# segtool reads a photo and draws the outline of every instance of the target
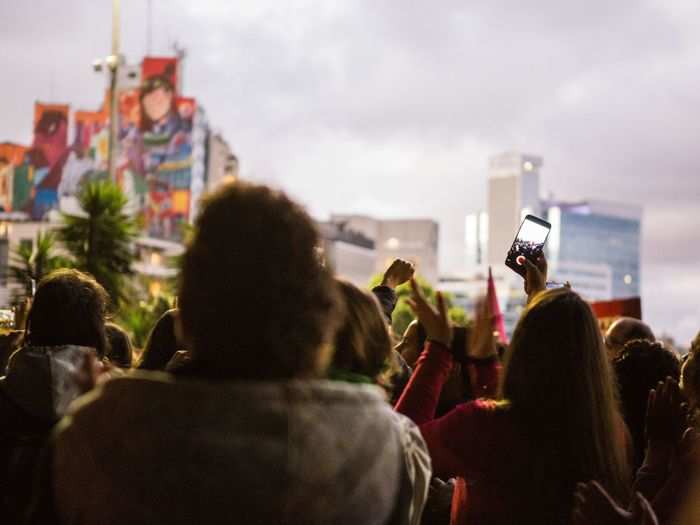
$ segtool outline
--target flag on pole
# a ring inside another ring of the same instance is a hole
[[[491,267],[489,267],[488,278],[487,300],[491,310],[492,316],[493,329],[497,334],[499,342],[503,344],[508,344],[508,340],[506,334],[503,316],[500,309]]]

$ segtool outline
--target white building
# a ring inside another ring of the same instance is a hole
[[[402,258],[410,261],[416,265],[416,273],[434,285],[438,282],[438,246],[439,226],[437,222],[431,219],[379,219],[358,215],[339,215],[333,214],[330,222],[337,224],[343,224],[347,229],[360,232],[368,238],[374,241],[376,252],[374,274],[381,273],[397,258]]]
[[[375,273],[377,255],[374,241],[370,239],[360,232],[349,229],[343,224],[338,224],[331,222],[317,223],[323,240],[323,256],[326,264],[330,266],[337,277],[351,282],[361,288],[366,288]]]
[[[239,177],[239,163],[238,159],[227,142],[220,133],[211,133],[208,142],[208,163],[205,182],[205,187],[206,191],[211,191],[224,181],[231,180],[237,180]]]

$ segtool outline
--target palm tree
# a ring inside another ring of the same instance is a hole
[[[36,283],[45,275],[58,268],[70,266],[70,262],[64,257],[54,254],[56,239],[55,233],[51,231],[37,233],[34,245],[21,243],[14,251],[12,264],[9,269],[11,279],[24,287],[24,297],[31,297]]]
[[[137,223],[125,211],[128,200],[126,196],[116,184],[110,181],[94,181],[85,185],[79,193],[78,200],[83,213],[79,215],[62,214],[64,225],[58,232],[59,238],[72,257],[74,267],[91,274],[106,289],[115,305],[126,299],[128,295],[124,289],[124,277],[132,274],[131,265],[134,258],[132,243],[138,232]]]

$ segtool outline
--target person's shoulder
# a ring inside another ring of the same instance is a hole
[[[161,372],[143,372],[139,371],[122,375],[113,376],[103,384],[86,393],[71,403],[64,419],[59,428],[62,430],[77,423],[81,424],[97,422],[97,420],[106,420],[105,424],[109,425],[120,412],[130,412],[139,407],[148,410],[147,405],[158,402],[158,398],[163,394],[158,389],[173,383],[173,378],[168,374]]]
[[[510,419],[510,404],[506,401],[502,401],[482,398],[462,403],[453,410],[464,418],[468,418],[474,420],[479,420],[479,424],[484,426],[501,425]]]
[[[506,401],[483,398],[469,401],[458,405],[457,409],[467,412],[473,413],[493,415],[498,415],[507,413],[510,408],[510,404]]]
[[[23,409],[9,396],[4,387],[5,379],[3,376],[0,380],[0,435],[19,434],[27,432],[48,432],[54,424],[45,421],[33,416]]]

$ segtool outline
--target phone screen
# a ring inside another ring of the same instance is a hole
[[[527,215],[521,225],[514,241],[507,255],[505,264],[519,274],[523,276],[526,274],[525,257],[534,262],[542,252],[543,248],[548,236],[551,226],[548,222],[531,215]]]

